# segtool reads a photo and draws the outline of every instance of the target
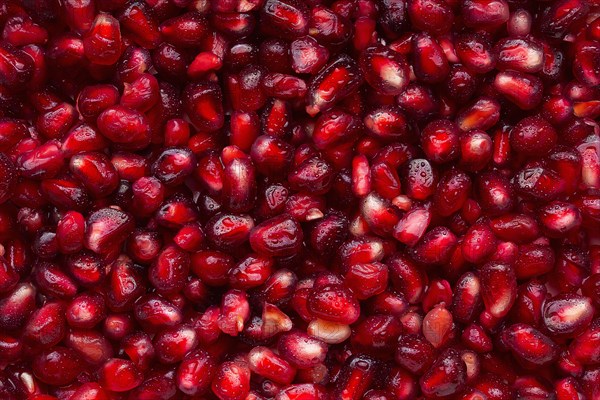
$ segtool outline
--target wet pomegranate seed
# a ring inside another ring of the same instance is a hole
[[[508,1],[491,0],[0,0],[0,400],[237,400],[600,399],[600,9],[599,0]]]

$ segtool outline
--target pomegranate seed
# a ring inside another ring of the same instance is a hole
[[[488,258],[494,251],[496,247],[496,239],[491,229],[485,224],[473,224],[467,231],[463,237],[462,248],[462,253],[464,260],[475,264],[479,264]]]
[[[575,336],[582,332],[588,325],[591,321],[593,317],[594,308],[589,298],[577,295],[562,294],[553,298],[545,303],[543,316],[545,325],[550,332],[555,335],[568,336]]]
[[[336,387],[332,395],[339,397],[343,395],[353,399],[361,398],[373,380],[377,365],[376,361],[370,357],[363,355],[356,355],[348,358],[344,364],[336,380]]]
[[[219,366],[212,381],[212,391],[220,400],[241,400],[245,398],[250,389],[250,378],[251,372],[248,366],[245,362],[237,361],[226,361]]]
[[[505,71],[497,74],[494,83],[495,89],[516,105],[523,110],[529,110],[538,106],[542,99],[543,86],[541,80],[535,76],[515,71]]]
[[[281,384],[287,385],[293,380],[296,370],[286,361],[269,349],[265,347],[258,346],[253,348],[248,354],[248,363],[251,371],[261,376]]]
[[[54,385],[62,386],[72,382],[79,374],[82,368],[80,359],[73,350],[58,346],[51,350],[47,350],[37,355],[33,361],[32,368],[34,375],[43,382]]]
[[[314,367],[320,363],[324,362],[328,347],[326,344],[299,331],[295,331],[284,334],[279,338],[277,348],[280,355],[297,368],[302,368],[304,369]]]
[[[62,167],[64,154],[62,153],[60,143],[54,140],[50,140],[45,143],[27,152],[21,154],[17,160],[17,165],[20,173],[23,177],[41,180],[55,177]],[[0,170],[7,179],[7,183],[12,186],[11,177],[13,170],[12,165],[5,160]]]
[[[459,353],[455,350],[450,348],[446,350],[437,358],[433,364],[420,379],[420,386],[423,393],[429,396],[447,396],[461,391],[464,387],[466,379],[466,367],[460,357]]]
[[[532,21],[532,16],[527,10],[523,9],[517,9],[511,13],[509,19],[507,23],[507,30],[511,36],[525,36],[529,34],[531,29]]]
[[[49,302],[31,314],[24,328],[23,335],[23,339],[29,344],[35,347],[43,347],[41,346],[51,347],[59,343],[63,338],[66,332],[66,322],[64,314],[64,307],[61,303],[53,302]]]
[[[465,25],[472,28],[479,29],[486,29],[493,30],[502,24],[508,21],[509,17],[509,8],[507,3],[502,0],[470,0],[461,4],[461,9],[463,16]]]
[[[68,306],[66,310],[66,318],[69,325],[75,328],[81,328],[88,329],[93,327],[102,321],[105,317],[105,304],[103,299],[97,295],[84,293],[75,297]]]
[[[324,67],[321,70],[311,81],[308,88],[308,104],[305,109],[309,115],[315,115],[330,108],[336,103],[349,95],[358,88],[362,80],[360,74],[359,68],[355,61],[346,55],[341,55]]]
[[[199,129],[205,129],[209,131],[217,130],[223,126],[224,119],[221,100],[222,98],[221,88],[210,82],[204,82],[202,83],[190,84],[186,86],[182,94],[183,98],[183,106],[192,123]]]
[[[500,105],[496,100],[486,97],[481,97],[458,113],[456,122],[461,130],[468,131],[475,129],[487,130],[493,126],[498,122],[500,115]]]
[[[119,181],[117,172],[107,156],[101,153],[90,153],[80,153],[71,157],[69,164],[70,170],[75,177],[79,179],[90,193],[95,197],[99,198],[108,196],[117,189]]]
[[[425,278],[421,270],[407,257],[400,254],[395,254],[388,262],[390,269],[390,276],[394,285],[406,298],[409,303],[417,303],[421,298],[424,292],[425,284]]]
[[[555,255],[552,249],[548,246],[531,244],[529,245],[523,245],[519,247],[519,251],[514,266],[516,275],[518,279],[524,279],[539,276],[549,272],[553,269],[555,261]]]
[[[105,253],[110,252],[114,248],[122,244],[133,228],[133,221],[129,215],[113,208],[105,208],[97,211],[90,215],[86,222],[87,227],[84,238],[84,246],[89,249],[97,253]]]
[[[114,65],[118,60],[121,53],[121,35],[119,21],[108,14],[100,13],[95,18],[90,28],[83,37],[83,42],[84,52],[86,56],[91,62],[102,65]]]
[[[485,36],[476,34],[461,34],[455,41],[455,48],[457,57],[466,68],[477,74],[484,74],[494,69],[496,65],[497,59],[495,52],[491,49],[493,48]]]
[[[112,142],[116,143],[127,149],[136,150],[146,147],[150,141],[150,125],[145,115],[135,110],[122,106],[113,106],[104,110],[98,117],[98,128],[103,135]]]
[[[65,339],[65,344],[72,349],[85,361],[94,365],[99,365],[106,361],[113,356],[113,349],[111,344],[108,339],[99,332],[92,330],[84,330],[86,329],[77,330],[73,329],[68,333]]]
[[[232,336],[237,336],[239,332],[241,332],[250,315],[249,304],[245,293],[235,289],[229,291],[222,297],[221,304],[221,312],[218,318],[218,327],[225,333]]]
[[[157,46],[160,40],[160,33],[157,25],[145,3],[134,2],[125,8],[119,15],[119,21],[122,27],[131,34],[132,40],[141,46],[147,48],[153,48]]]
[[[432,84],[441,82],[448,76],[450,69],[447,59],[443,53],[442,49],[436,40],[432,37],[425,33],[421,33],[412,37],[414,57],[414,72],[417,78],[423,82]]]
[[[404,58],[399,54],[389,49],[382,47],[369,47],[361,54],[360,63],[360,67],[369,85],[379,93],[383,95],[398,95],[405,89],[408,84],[409,71],[408,66]]]
[[[418,0],[409,2],[407,11],[411,22],[417,29],[426,31],[431,34],[436,35],[440,35],[448,32],[452,25],[454,18],[450,5],[444,2],[428,0]]]
[[[459,131],[456,125],[452,122],[448,120],[436,120],[427,124],[421,133],[421,145],[428,158],[437,163],[444,163],[455,160],[458,156],[459,146]]]
[[[358,319],[360,312],[359,304],[354,295],[344,285],[333,284],[318,289],[316,293],[309,297],[308,302],[308,310],[314,315],[327,321],[345,324],[350,324],[354,322]]]
[[[525,324],[515,324],[502,331],[502,339],[515,357],[526,365],[537,366],[541,366],[553,361],[557,355],[556,344],[546,336],[532,327]]]
[[[305,36],[294,40],[290,45],[291,67],[297,73],[309,73],[313,74],[318,72],[326,63],[329,58],[329,52],[327,48],[319,44],[315,39],[310,36]]]
[[[436,348],[440,348],[449,340],[452,335],[453,325],[453,321],[451,313],[442,306],[440,305],[430,310],[425,316],[423,320],[423,326],[422,328],[424,337]]]
[[[507,314],[514,303],[516,296],[516,278],[513,268],[508,265],[493,263],[488,263],[480,270],[481,288],[481,294],[487,311],[493,316],[497,318],[501,318]]]
[[[586,14],[589,7],[587,3],[576,0],[562,0],[545,9],[543,14],[540,19],[540,29],[542,33],[551,37],[560,37],[564,35],[571,25],[580,21]],[[566,9],[570,12],[565,13]]]
[[[155,336],[153,340],[153,346],[156,352],[157,359],[162,363],[169,364],[180,362],[186,354],[195,348],[198,344],[198,339],[195,330],[189,326],[182,325],[177,327],[167,329],[162,331]]]
[[[187,47],[200,45],[207,34],[206,28],[207,22],[203,16],[196,12],[190,12],[167,20],[162,23],[159,28],[162,35],[167,41],[177,46],[183,46]]]
[[[504,70],[516,70],[525,73],[535,73],[540,71],[543,67],[543,47],[534,40],[522,38],[506,38],[496,43],[495,48],[498,55],[498,68]],[[526,19],[529,15],[527,11],[523,10],[519,10],[512,15],[517,19],[516,24],[523,24],[528,24],[520,19]],[[522,29],[519,25],[516,29]]]
[[[113,358],[105,362],[100,371],[100,383],[109,390],[116,392],[126,392],[142,384],[143,376],[131,361],[117,358]]]
[[[473,130],[463,135],[460,139],[460,147],[461,153],[459,165],[469,171],[477,171],[486,167],[490,162],[492,157],[493,145],[491,137],[486,132],[475,130]]]
[[[35,298],[36,290],[34,286],[29,283],[20,283],[13,290],[4,296],[2,300],[0,300],[0,325],[2,328],[10,331],[22,327],[28,319],[35,308]]]

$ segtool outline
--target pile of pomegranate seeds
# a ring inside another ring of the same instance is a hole
[[[430,398],[477,400],[599,400],[600,392],[600,0],[2,0],[0,6],[0,400],[404,400]]]

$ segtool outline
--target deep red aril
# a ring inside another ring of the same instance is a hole
[[[104,299],[99,295],[91,293],[83,293],[83,294],[76,296],[69,304],[66,310],[66,318],[69,325],[76,328],[92,328],[99,323],[105,318],[106,314]]]
[[[550,363],[556,358],[557,354],[556,344],[549,338],[532,327],[525,324],[515,324],[503,330],[501,337],[503,342],[511,351],[518,361],[522,362],[526,368],[535,368]]]
[[[427,372],[423,374],[420,380],[421,391],[428,396],[447,396],[461,391],[464,387],[466,379],[466,367],[460,357],[459,353],[455,350],[450,348],[444,351],[436,360]]]
[[[509,265],[491,262],[483,266],[480,273],[482,298],[486,309],[491,315],[497,318],[501,318],[509,312],[515,301],[516,295],[516,279],[514,269]]]
[[[113,354],[113,349],[109,339],[105,337],[102,333],[96,330],[80,329],[72,329],[67,335],[65,339],[65,343],[69,348],[74,350],[81,359],[93,365],[97,366],[109,359]]]
[[[554,128],[546,121],[540,117],[530,117],[522,120],[515,126],[511,132],[511,148],[517,152],[532,156],[538,156],[547,154],[553,148],[557,141],[557,134]]]
[[[451,121],[442,119],[430,122],[425,127],[421,133],[421,145],[428,159],[438,163],[443,163],[455,160],[458,156],[459,146],[459,131],[457,126]]]
[[[467,33],[458,36],[455,40],[454,45],[457,57],[460,61],[467,69],[472,71],[477,74],[484,74],[494,69],[497,61],[497,57],[488,39],[484,35],[472,34]]]
[[[420,33],[414,35],[412,39],[412,43],[414,55],[414,62],[413,66],[415,74],[420,81],[431,84],[442,82],[448,76],[450,67],[441,47],[436,39],[426,33]]]
[[[134,365],[131,361],[123,359],[114,358],[109,360],[101,367],[100,374],[100,383],[109,390],[116,392],[126,392],[138,386],[142,383],[143,376],[139,370]]]
[[[101,13],[96,16],[91,26],[84,36],[83,41],[84,52],[86,56],[91,62],[102,65],[114,65],[118,60],[121,53],[121,35],[119,21],[109,14]]]
[[[212,381],[212,390],[214,394],[222,400],[240,400],[244,399],[250,389],[250,378],[251,372],[246,362],[242,361],[226,361],[219,366]]]
[[[309,115],[313,116],[332,107],[336,103],[349,95],[358,88],[362,81],[362,77],[357,63],[347,55],[342,54],[331,62],[320,71],[311,81],[308,88],[308,99],[306,111]]]
[[[375,89],[378,93],[385,95],[397,95],[401,93],[408,84],[408,66],[404,58],[400,55],[390,50],[383,47],[369,47],[361,54],[360,65],[361,69],[369,85]]]
[[[36,292],[34,286],[28,283],[24,283],[18,285],[0,301],[0,326],[9,331],[14,330],[23,326],[33,311],[35,306],[35,296]]]
[[[36,377],[45,383],[53,385],[62,386],[72,382],[82,370],[81,360],[74,351],[63,347],[57,346],[51,350],[47,350],[39,354],[33,361],[32,369]]]

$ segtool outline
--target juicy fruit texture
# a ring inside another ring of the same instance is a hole
[[[509,1],[491,0],[0,0],[0,400],[416,400],[600,399],[600,2],[596,0]]]

